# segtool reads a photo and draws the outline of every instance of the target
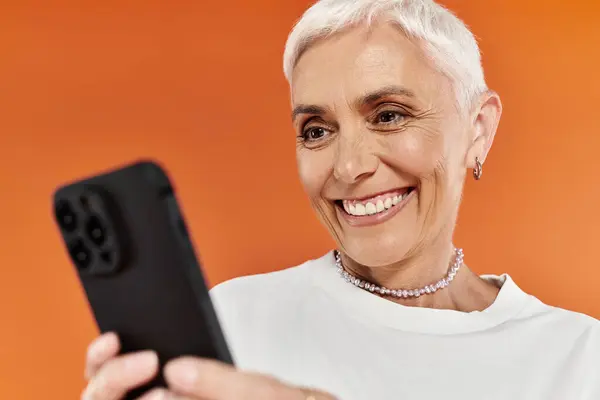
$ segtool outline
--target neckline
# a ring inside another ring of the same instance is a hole
[[[388,300],[350,284],[340,277],[336,269],[333,251],[330,251],[313,263],[315,268],[311,273],[313,285],[317,286],[328,296],[334,300],[347,312],[366,322],[408,332],[443,335],[461,334],[485,330],[499,325],[513,318],[523,309],[530,297],[518,287],[507,273],[499,276],[482,274],[482,278],[495,283],[501,288],[495,300],[489,307],[482,311],[464,312],[457,311],[405,306]]]

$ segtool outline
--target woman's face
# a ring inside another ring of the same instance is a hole
[[[317,214],[344,252],[357,262],[369,266],[390,265],[418,252],[440,238],[451,239],[467,164],[467,153],[472,142],[470,117],[457,108],[450,80],[435,69],[420,48],[391,25],[381,24],[370,29],[358,28],[315,43],[302,55],[293,72],[291,88],[294,126],[298,136],[297,159],[300,178]]]

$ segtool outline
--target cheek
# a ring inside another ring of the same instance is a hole
[[[432,225],[441,224],[448,219],[444,218],[438,217],[453,212],[459,203],[462,186],[456,178],[456,155],[451,151],[457,146],[458,140],[450,142],[449,138],[454,138],[451,132],[438,133],[434,130],[414,129],[396,136],[391,143],[396,164],[399,170],[407,172],[421,185],[420,190],[418,207],[426,225]],[[430,228],[423,231],[437,232],[439,228]]]
[[[430,132],[419,129],[400,133],[388,140],[389,147],[389,151],[391,162],[414,177],[421,179],[428,179],[433,178],[440,166],[444,164],[446,160],[444,152],[444,143],[441,135],[434,132]]]
[[[300,181],[309,197],[314,201],[316,198],[320,197],[326,184],[332,168],[332,155],[329,149],[325,149],[314,151],[301,148],[297,150],[297,164]]]

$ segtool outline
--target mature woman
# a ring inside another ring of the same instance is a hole
[[[600,324],[590,317],[554,308],[523,292],[508,276],[477,276],[464,263],[465,252],[455,247],[452,239],[465,177],[479,180],[503,110],[498,95],[486,87],[476,39],[460,20],[432,0],[321,0],[307,11],[289,36],[284,55],[284,68],[291,87],[293,125],[297,134],[297,158],[300,178],[318,216],[337,243],[339,250],[280,272],[236,279],[213,288],[212,295],[238,369],[210,361],[188,358],[172,361],[164,370],[170,387],[150,393],[143,399],[270,399],[285,400],[409,398],[414,399],[523,399],[600,400]],[[110,333],[94,341],[89,349],[86,372],[90,380],[84,399],[119,399],[128,390],[150,379],[157,371],[157,357],[151,352],[118,356],[118,337]]]

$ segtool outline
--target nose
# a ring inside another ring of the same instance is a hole
[[[352,138],[345,138],[342,134],[337,144],[337,149],[333,172],[335,178],[347,184],[353,184],[374,174],[379,166],[379,159],[366,139],[365,136],[361,136]]]

